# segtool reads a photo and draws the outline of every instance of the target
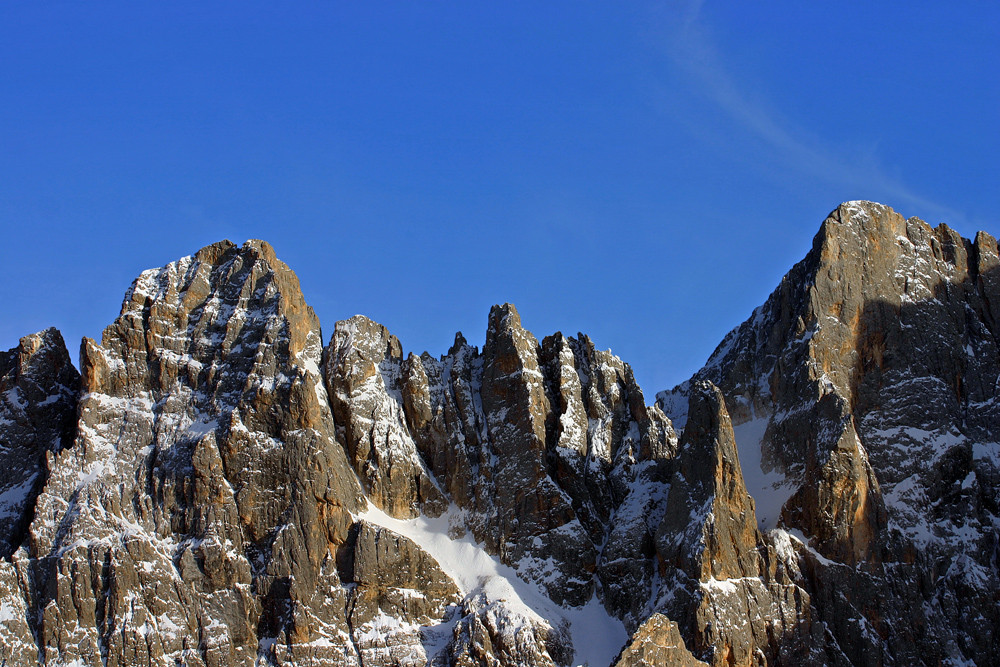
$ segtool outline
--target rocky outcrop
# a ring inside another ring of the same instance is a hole
[[[447,499],[437,486],[418,452],[405,420],[401,381],[404,362],[400,343],[386,328],[360,315],[338,324],[326,350],[324,367],[326,386],[338,425],[338,435],[368,495],[377,506],[396,517],[411,517],[426,512],[437,515],[447,506]]]
[[[732,426],[721,391],[709,382],[700,380],[691,386],[687,421],[676,458],[665,513],[655,536],[662,580],[657,608],[679,623],[690,651],[712,665],[755,665],[763,663],[803,664],[816,661],[823,653],[822,629],[813,621],[807,592],[778,568],[778,557],[758,530],[753,500],[746,490]]]
[[[667,569],[680,570],[695,580],[726,580],[758,576],[761,572],[760,535],[757,529],[753,500],[746,491],[731,423],[721,392],[708,382],[699,382],[692,388],[687,422],[676,461],[664,518],[657,532],[658,552]]]
[[[557,664],[562,665],[571,664],[573,652],[570,644],[562,633],[543,622],[524,618],[512,613],[503,603],[472,599],[463,604],[464,614],[455,626],[453,638],[440,660],[440,664],[468,667],[483,665],[529,665],[533,667],[553,667]]]
[[[633,636],[613,667],[703,667],[707,664],[696,659],[687,649],[676,624],[661,614],[655,612],[642,625]]]
[[[422,664],[428,660],[420,627],[438,625],[447,615],[454,616],[462,599],[458,588],[431,557],[412,541],[387,529],[361,521],[354,526],[341,561],[341,578],[349,589],[347,597],[347,619],[361,664]]]
[[[588,573],[594,570],[597,551],[576,514],[570,496],[549,476],[546,424],[552,411],[539,361],[539,344],[533,336],[522,328],[517,311],[508,304],[491,310],[486,343],[483,353],[483,371],[480,395],[486,419],[488,455],[492,464],[477,484],[476,515],[483,518],[473,526],[477,534],[495,536],[501,556],[525,570],[529,577],[554,576],[550,593],[559,603],[582,604],[592,595],[593,585]],[[558,567],[553,568],[545,562],[551,557]]]

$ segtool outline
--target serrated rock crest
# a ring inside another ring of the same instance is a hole
[[[30,336],[0,358],[0,655],[10,665],[436,665],[546,666],[583,664],[782,665],[990,664],[996,630],[1000,463],[1000,258],[994,238],[982,232],[971,241],[871,202],[847,202],[828,216],[805,259],[792,269],[768,300],[727,337],[695,377],[647,406],[629,366],[582,335],[534,337],[510,303],[492,307],[482,351],[460,335],[442,357],[409,353],[386,328],[360,315],[336,324],[327,344],[294,274],[263,241],[221,242],[137,278],[100,342],[84,339],[78,376],[55,329]]]

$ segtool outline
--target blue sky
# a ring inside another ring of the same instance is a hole
[[[445,353],[457,329],[481,346],[490,304],[513,301],[536,336],[582,331],[632,364],[648,399],[698,369],[725,333],[748,316],[807,249],[824,216],[842,200],[873,199],[936,224],[945,221],[968,237],[983,228],[997,236],[1000,205],[1000,11],[994,3],[706,3],[489,3],[41,2],[0,4],[0,349],[14,347],[19,336],[53,325],[61,328],[74,355],[82,335],[96,337],[115,317],[128,284],[141,270],[167,263],[219,239],[265,238],[297,274],[329,337],[335,321],[361,312],[388,326],[408,350]]]

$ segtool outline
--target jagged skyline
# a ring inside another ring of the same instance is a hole
[[[13,665],[286,665],[310,662],[331,667],[494,664],[500,667],[810,664],[844,667],[886,664],[991,665],[1000,611],[996,606],[1000,399],[1000,250],[988,232],[969,239],[868,201],[842,204],[822,222],[813,247],[690,380],[648,404],[626,363],[583,338],[533,335],[510,303],[491,308],[486,343],[480,351],[459,338],[443,358],[409,356],[387,328],[361,315],[338,323],[328,345],[293,273],[266,242],[217,243],[137,277],[102,344],[86,343],[78,376],[57,329],[27,337],[0,358],[0,560],[0,656]]]
[[[0,125],[7,128],[0,174],[0,221],[6,237],[0,252],[0,299],[13,314],[0,323],[0,348],[13,347],[20,336],[54,325],[63,331],[74,359],[81,335],[96,337],[118,311],[124,285],[140,272],[219,240],[267,239],[295,269],[329,336],[335,321],[360,313],[384,323],[415,352],[445,353],[457,329],[482,346],[490,305],[512,301],[533,331],[586,332],[634,365],[640,384],[649,393],[668,388],[700,367],[720,338],[765,298],[784,269],[808,250],[818,221],[843,200],[874,199],[935,224],[946,221],[966,236],[996,227],[999,136],[995,126],[998,10],[994,6],[852,8],[789,5],[743,8],[696,2],[598,7],[419,8],[406,5],[278,8],[250,4],[239,14],[184,2],[158,7],[103,2],[100,7],[29,5],[0,8],[0,56],[7,65],[0,83]],[[740,279],[720,281],[721,268]]]

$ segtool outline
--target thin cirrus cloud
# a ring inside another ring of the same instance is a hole
[[[729,131],[746,132],[770,149],[772,156],[784,170],[812,177],[826,183],[846,187],[854,191],[876,194],[890,201],[908,204],[938,219],[960,222],[966,222],[966,214],[916,194],[879,164],[871,152],[846,158],[824,147],[822,143],[778,114],[767,102],[756,95],[751,95],[737,83],[710,37],[702,17],[703,0],[694,0],[672,14],[666,42],[666,53],[677,70],[707,99],[736,125]],[[686,120],[697,125],[705,121],[698,116]],[[711,128],[700,127],[699,132],[711,134]]]

